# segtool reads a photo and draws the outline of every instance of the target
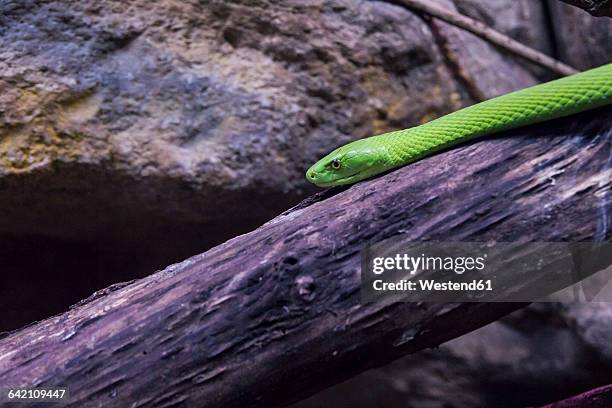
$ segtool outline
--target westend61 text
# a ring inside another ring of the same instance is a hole
[[[415,291],[419,290],[424,291],[493,291],[491,280],[473,280],[469,282],[455,282],[451,281],[443,282],[437,282],[431,279],[419,279],[418,281],[402,280],[395,282],[386,282],[382,280],[375,280],[373,283],[373,287],[375,291]]]

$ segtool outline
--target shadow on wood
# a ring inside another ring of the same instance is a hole
[[[580,408],[578,407],[586,408],[609,408],[612,404],[612,384],[594,389],[573,397],[547,405],[541,408]]]

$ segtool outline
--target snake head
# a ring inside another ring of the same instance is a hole
[[[367,139],[361,139],[343,146],[333,151],[318,161],[308,169],[306,176],[307,180],[320,187],[327,187],[350,184],[365,179],[381,172],[381,167],[382,163],[379,163],[382,156],[378,149],[370,143],[366,143]]]

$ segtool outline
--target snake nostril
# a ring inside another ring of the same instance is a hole
[[[311,173],[310,171],[309,177],[314,180],[316,176],[316,174],[313,170]]]

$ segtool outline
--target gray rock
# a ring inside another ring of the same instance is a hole
[[[560,305],[565,320],[568,321],[576,334],[584,343],[587,347],[591,348],[596,355],[598,359],[612,367],[612,304],[607,297],[607,301],[588,303],[587,304],[579,303],[571,305]]]
[[[561,2],[557,0],[548,0],[550,5],[554,37],[559,58],[579,69],[583,70],[590,67],[610,63],[612,54],[612,19],[605,17],[596,18],[579,8]]]
[[[481,21],[519,42],[527,45],[548,55],[555,55],[554,44],[549,32],[548,11],[543,1],[517,0],[510,2],[506,0],[491,0],[484,2],[476,0],[454,0],[457,10],[461,13]],[[521,64],[536,74],[540,80],[549,80],[554,77],[548,70],[523,61],[514,57],[510,57],[513,61]]]
[[[440,23],[433,23],[399,6],[385,2],[323,1],[214,1],[204,2],[158,1],[45,1],[0,1],[0,246],[4,276],[11,276],[10,284],[0,285],[0,329],[12,328],[65,309],[68,305],[111,283],[141,276],[254,228],[315,190],[302,176],[309,164],[334,147],[356,138],[423,122],[480,99],[532,84],[534,79],[525,66],[472,35]],[[509,1],[495,4],[495,12],[459,1],[464,10],[479,10],[493,20],[504,8],[508,23],[496,23],[500,29],[546,47],[539,30],[541,17],[536,8]]]
[[[428,22],[401,7],[383,2],[322,1],[240,2],[211,1],[201,4],[176,1],[57,1],[41,2],[28,0],[0,2],[0,240],[3,249],[5,274],[14,276],[13,284],[3,286],[1,327],[9,328],[64,309],[69,304],[106,285],[146,274],[253,228],[315,190],[302,176],[309,164],[334,147],[355,138],[423,122],[472,102],[469,92],[440,51]],[[532,79],[508,57],[483,59],[477,56],[484,46],[492,56],[499,53],[469,34],[454,32],[466,57],[467,75],[484,88],[492,77],[473,73],[521,70],[520,76],[506,75],[490,84],[493,93],[531,84]],[[83,277],[78,270],[92,271]]]

